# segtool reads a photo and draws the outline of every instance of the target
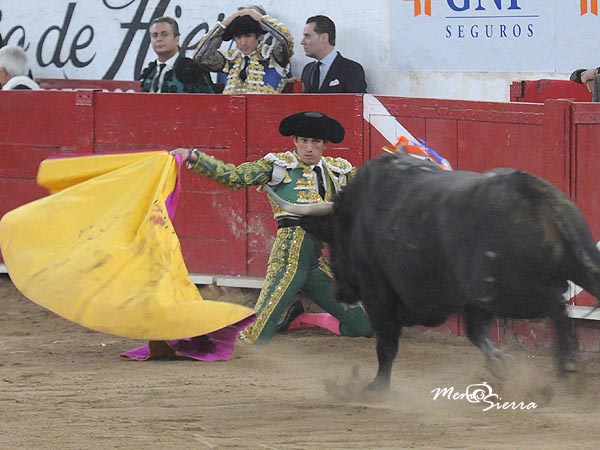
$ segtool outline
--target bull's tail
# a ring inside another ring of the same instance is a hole
[[[588,226],[580,212],[574,204],[566,205],[552,205],[557,211],[557,226],[576,262],[576,266],[571,268],[572,270],[569,279],[580,286],[594,296],[600,302],[600,253],[592,236]]]
[[[600,253],[592,236],[588,225],[579,209],[564,193],[549,183],[532,175],[522,172],[517,172],[522,179],[519,185],[527,190],[529,195],[537,197],[541,200],[540,204],[548,208],[551,216],[564,244],[563,251],[570,254],[573,260],[568,266],[569,279],[587,291],[600,301]]]

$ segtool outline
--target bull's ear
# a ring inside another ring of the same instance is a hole
[[[328,243],[332,243],[333,239],[333,226],[332,213],[324,216],[305,216],[300,218],[300,226],[307,232],[311,234],[319,240]]]

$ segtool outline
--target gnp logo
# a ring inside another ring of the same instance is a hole
[[[599,1],[597,0],[580,0],[580,15],[584,15],[590,13],[594,15],[598,16],[598,7]]]
[[[518,4],[519,0],[445,0],[450,9],[455,12],[462,12],[471,10],[478,11],[486,11],[487,9],[485,5],[488,4],[488,8],[492,2],[498,11],[504,10],[505,6],[507,10],[519,10],[521,9]],[[428,16],[432,16],[432,0],[403,0],[406,1],[412,1],[414,5],[414,17],[424,14]],[[596,12],[597,8],[598,0],[591,0],[591,2],[596,4]],[[582,4],[582,8],[585,1],[581,0]]]
[[[423,2],[420,0],[404,0],[407,1],[413,1],[414,5],[414,17],[418,16],[422,14],[422,2],[423,4],[424,10],[424,14],[430,16],[431,16],[431,0],[423,0]]]

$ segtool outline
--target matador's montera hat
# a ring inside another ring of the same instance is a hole
[[[261,28],[260,24],[249,15],[243,15],[235,18],[226,28],[222,37],[224,41],[228,41],[237,36],[248,34],[256,34],[258,38],[258,36],[267,32]]]
[[[342,125],[336,120],[320,112],[306,111],[286,116],[281,122],[279,128],[279,132],[284,136],[299,136],[317,139],[321,139],[335,143],[339,143],[344,139],[345,131]]]

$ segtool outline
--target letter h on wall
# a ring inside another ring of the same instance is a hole
[[[420,0],[411,0],[413,1],[414,7],[414,17],[418,16],[422,14],[422,1]],[[424,14],[430,16],[431,16],[431,0],[423,0],[424,5]]]
[[[588,13],[588,12],[594,15],[598,16],[598,0],[580,0],[580,15],[584,15]],[[588,3],[589,5],[589,10],[588,7]]]

